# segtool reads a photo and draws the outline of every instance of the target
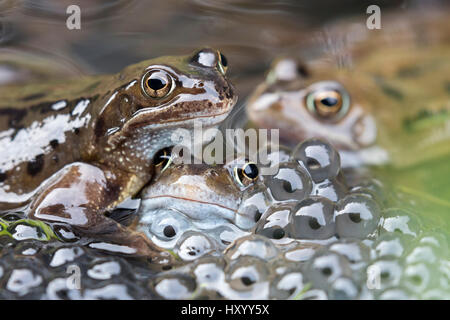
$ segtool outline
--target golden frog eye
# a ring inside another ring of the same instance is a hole
[[[241,167],[235,167],[234,170],[235,178],[239,184],[243,186],[247,186],[258,178],[259,174],[259,170],[257,165],[255,163],[251,162],[247,162]]]
[[[307,96],[306,101],[308,109],[313,113],[323,118],[334,119],[340,117],[346,113],[349,107],[349,100],[348,96],[344,91],[333,89],[323,89],[314,91]]]
[[[226,57],[219,51],[218,50],[219,62],[219,69],[221,69],[223,74],[225,74],[228,68],[228,62]]]
[[[170,94],[174,87],[174,82],[172,77],[168,73],[163,70],[152,70],[147,73],[143,78],[142,87],[146,95],[152,98],[158,99],[163,98]]]

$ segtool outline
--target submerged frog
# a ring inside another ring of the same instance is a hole
[[[135,226],[138,230],[143,232],[155,243],[163,247],[173,248],[178,239],[187,231],[201,232],[219,240],[222,233],[229,233],[222,241],[230,243],[236,236],[242,236],[255,222],[254,212],[248,212],[242,209],[242,204],[249,194],[257,193],[261,196],[260,206],[267,205],[264,187],[257,182],[259,174],[258,168],[254,163],[246,162],[240,164],[234,163],[226,165],[186,164],[173,164],[168,166],[153,183],[143,190],[141,205],[139,209],[139,218]],[[219,245],[224,245],[219,241]]]
[[[257,88],[247,104],[247,116],[257,127],[280,128],[280,135],[284,140],[294,144],[308,137],[324,137],[343,152],[344,165],[379,164],[389,163],[397,167],[406,167],[450,152],[450,87],[450,41],[448,17],[444,14],[424,15],[420,13],[412,16],[387,18],[383,23],[383,29],[378,32],[367,31],[364,24],[350,24],[336,26],[344,35],[340,43],[339,31],[325,39],[337,44],[324,55],[303,64],[292,58],[286,58],[275,61],[264,83]],[[345,156],[351,154],[353,158]]]
[[[204,127],[215,127],[229,114],[237,99],[233,87],[225,76],[227,65],[226,59],[219,51],[207,48],[186,56],[157,58],[132,65],[115,75],[96,76],[62,82],[35,84],[31,86],[7,86],[0,89],[0,148],[2,155],[0,161],[0,211],[27,206],[28,216],[37,219],[70,224],[77,230],[93,235],[109,233],[118,238],[122,228],[101,214],[134,195],[153,177],[153,158],[159,150],[172,145],[171,136],[177,128],[192,129],[195,121],[200,121]],[[120,229],[111,233],[111,228]]]

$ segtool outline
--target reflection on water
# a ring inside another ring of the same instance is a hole
[[[345,14],[358,13],[363,20],[366,16],[365,10],[371,1],[349,0],[336,2],[331,0],[319,1],[257,1],[253,0],[241,1],[200,0],[188,1],[172,0],[166,1],[80,0],[75,2],[80,6],[82,23],[80,31],[70,31],[65,26],[66,14],[65,9],[74,2],[69,0],[59,1],[15,1],[0,1],[0,16],[6,16],[13,25],[5,24],[0,33],[3,39],[9,39],[15,29],[15,39],[10,39],[9,45],[32,51],[45,52],[58,56],[69,58],[85,68],[85,73],[115,72],[132,63],[157,56],[183,54],[203,45],[207,45],[219,48],[226,53],[232,66],[231,73],[241,91],[247,93],[254,83],[252,79],[262,74],[271,60],[279,54],[296,54],[306,49],[304,44],[310,36],[308,29],[322,25]],[[414,1],[380,1],[383,8],[402,8],[414,5]]]

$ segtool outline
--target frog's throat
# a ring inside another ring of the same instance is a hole
[[[142,122],[142,123],[131,126],[125,124],[122,129],[112,134],[108,139],[108,144],[113,148],[117,147],[122,142],[127,139],[127,135],[132,135],[142,130],[143,131],[149,135],[154,135],[155,131],[159,130],[170,131],[174,131],[178,128],[193,129],[196,122],[200,122],[203,128],[208,128],[217,126],[226,119],[230,110],[212,115],[198,116],[176,120],[167,121],[160,123],[154,123],[150,124]]]

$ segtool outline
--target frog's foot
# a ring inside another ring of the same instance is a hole
[[[105,210],[119,197],[120,188],[113,186],[112,179],[99,168],[95,166],[83,163],[72,163],[59,171],[45,184],[31,204],[29,214],[30,218],[52,222],[61,222],[70,225],[74,231],[80,234],[103,241],[108,241],[127,249],[122,252],[126,254],[151,257],[152,262],[170,263],[171,256],[152,243],[142,235],[132,232],[120,224],[104,215]]]
[[[76,226],[73,226],[74,231],[90,238],[98,239],[101,240],[92,242],[88,245],[92,248],[129,256],[138,257],[144,257],[154,265],[167,266],[172,266],[176,264],[174,257],[168,252],[157,246],[148,239],[145,235],[131,230],[121,225],[115,221],[99,213],[99,218],[96,224],[87,229]]]

